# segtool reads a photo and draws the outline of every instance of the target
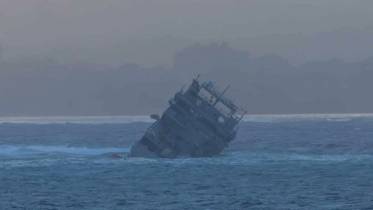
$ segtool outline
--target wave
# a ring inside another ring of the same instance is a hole
[[[148,160],[153,160],[177,162],[200,162],[198,161],[207,162],[240,162],[255,161],[253,162],[261,161],[259,162],[268,161],[306,161],[329,162],[336,162],[356,160],[364,160],[368,159],[373,160],[373,154],[313,154],[291,153],[268,153],[241,151],[237,151],[235,152],[228,152],[217,157],[199,158],[189,158],[167,159],[150,159]],[[58,154],[90,156],[118,153],[125,154],[129,152],[130,148],[126,147],[121,148],[119,147],[106,147],[100,148],[78,147],[63,146],[31,145],[0,145],[0,156],[8,156],[12,157],[19,156],[45,155]],[[147,159],[145,158],[133,158],[136,160]],[[133,159],[132,157],[127,159]]]
[[[355,163],[365,161],[373,162],[373,155],[369,154],[298,154],[290,153],[286,154],[272,153],[262,153],[240,152],[234,152],[228,153],[216,157],[200,158],[189,158],[167,159],[157,159],[135,158],[128,158],[124,161],[127,163],[136,164],[168,164],[172,165],[176,167],[186,165],[225,165],[248,166],[252,165],[273,164],[293,164],[299,162],[299,163],[314,164],[322,164],[345,163]]]
[[[367,154],[261,154],[258,158],[267,161],[304,161],[323,162],[339,162],[352,161],[371,160],[373,159],[373,155]]]
[[[373,114],[367,113],[366,114],[362,113],[360,114],[287,114],[281,115],[283,114],[275,115],[246,115],[243,119],[244,122],[277,122],[298,121],[320,121],[318,120],[326,121],[341,122],[345,122],[350,121],[354,119],[369,118],[373,118]]]
[[[155,121],[148,116],[144,116],[139,116],[58,116],[36,117],[0,117],[0,123],[25,124],[64,124],[68,123],[79,124],[121,124],[141,122],[150,123]]]
[[[130,148],[92,148],[78,147],[56,146],[26,146],[2,145],[0,148],[0,168],[29,167],[41,167],[53,165],[69,165],[82,164],[115,165],[121,167],[126,167],[126,165],[154,165],[178,167],[182,167],[190,165],[203,167],[220,165],[237,166],[271,165],[296,164],[300,163],[305,164],[316,164],[320,165],[327,164],[354,164],[364,162],[373,162],[373,155],[369,154],[314,154],[276,153],[234,152],[229,152],[216,157],[198,158],[189,158],[167,159],[157,158],[153,159],[147,158],[132,158],[125,155],[120,158],[113,158],[112,154],[120,153],[123,154],[128,154]]]
[[[130,148],[95,148],[79,147],[57,146],[32,145],[0,145],[0,156],[25,156],[47,154],[62,154],[79,155],[83,155],[87,156],[92,155],[101,155],[111,153],[119,153],[128,152]]]

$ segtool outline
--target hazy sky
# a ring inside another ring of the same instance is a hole
[[[373,98],[369,97],[369,91],[373,89],[373,0],[0,0],[0,115],[106,115],[158,113],[166,107],[168,99],[194,76],[200,73],[207,79],[215,80],[223,86],[232,83],[231,95],[252,113],[340,113],[373,112]]]
[[[373,49],[366,45],[367,40],[373,42],[373,1],[368,0],[206,0],[44,0],[0,0],[0,43],[3,47],[3,57],[10,59],[37,56],[57,57],[64,61],[75,61],[113,63],[128,61],[151,65],[167,63],[171,60],[174,52],[194,42],[227,41],[235,47],[249,50],[254,54],[277,53],[295,62],[334,57],[355,60],[373,55]]]

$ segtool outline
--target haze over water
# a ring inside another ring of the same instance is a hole
[[[169,98],[184,85],[189,83],[197,74],[201,74],[201,79],[214,81],[222,88],[231,83],[231,88],[227,94],[252,114],[350,113],[373,113],[373,100],[368,91],[373,89],[373,49],[369,43],[373,43],[373,2],[368,0],[256,0],[244,1],[206,0],[202,1],[166,0],[147,1],[119,0],[68,0],[60,1],[30,0],[26,2],[0,0],[0,99],[0,116],[45,116],[116,115],[146,115],[163,112]]]

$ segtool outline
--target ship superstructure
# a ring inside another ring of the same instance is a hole
[[[176,93],[174,97],[169,100],[169,106],[161,117],[152,114],[152,118],[156,120],[147,130],[143,137],[133,145],[130,152],[130,156],[135,157],[152,157],[173,158],[182,156],[193,157],[202,157],[220,154],[236,136],[238,124],[242,119],[245,113],[230,100],[223,95],[228,90],[229,86],[222,91],[218,91],[213,82],[200,82],[197,76],[192,82],[185,92],[183,89]]]

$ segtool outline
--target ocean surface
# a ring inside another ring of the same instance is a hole
[[[0,209],[77,209],[82,210],[121,209],[209,209],[213,210],[268,209],[373,209],[373,115],[279,115],[247,116],[240,126],[237,138],[225,152],[219,156],[210,158],[156,159],[117,157],[117,153],[127,154],[133,142],[140,138],[152,121],[143,116],[129,117],[74,117],[0,118]]]

